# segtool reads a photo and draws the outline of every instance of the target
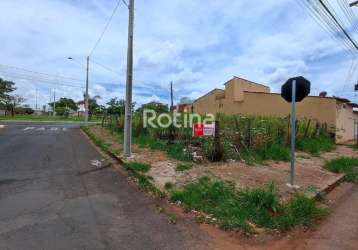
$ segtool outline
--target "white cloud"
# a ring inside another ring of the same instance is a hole
[[[143,103],[153,100],[169,101],[169,82],[174,81],[176,100],[184,96],[195,98],[217,87],[221,88],[223,83],[234,75],[240,76],[269,85],[274,91],[278,91],[281,83],[289,77],[298,74],[307,76],[312,82],[315,95],[321,90],[328,90],[330,94],[348,90],[354,82],[345,83],[351,59],[334,40],[311,19],[294,1],[280,0],[269,0],[258,3],[253,1],[209,0],[204,2],[197,0],[158,0],[154,1],[138,0],[136,4],[135,31],[135,47],[134,102]],[[0,54],[2,64],[13,65],[41,72],[81,79],[85,79],[85,71],[83,67],[66,59],[69,55],[83,62],[98,38],[116,2],[96,0],[82,1],[60,0],[1,0],[0,5],[2,12],[0,19],[0,36],[2,43]],[[93,63],[90,64],[90,95],[101,95],[100,103],[104,104],[112,97],[125,98],[125,83],[128,11],[125,6],[121,6],[103,39],[93,55],[93,60],[109,67],[119,73],[115,74]],[[67,87],[32,80],[22,80],[16,79],[19,94],[25,95],[28,103],[34,105],[34,90],[39,89],[39,102],[43,104],[48,102],[50,90],[56,87],[58,96],[70,97],[77,100],[82,99],[84,89]],[[352,97],[351,91],[340,95]],[[84,86],[84,81],[75,84]]]

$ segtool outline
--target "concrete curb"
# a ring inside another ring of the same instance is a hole
[[[334,181],[320,189],[316,194],[314,194],[312,198],[314,199],[318,199],[321,196],[330,192],[335,188],[341,184],[344,180],[345,178],[345,174],[339,174],[334,180]]]

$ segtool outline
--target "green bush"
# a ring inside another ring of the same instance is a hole
[[[297,139],[297,149],[301,150],[305,152],[310,153],[314,155],[318,155],[321,152],[325,152],[333,150],[335,148],[335,144],[333,139],[326,135],[322,135],[322,136],[315,138],[307,138]]]
[[[192,161],[193,159],[193,157],[191,153],[187,150],[183,144],[177,143],[176,144],[168,145],[167,147],[167,151],[168,155],[174,159],[176,159],[182,161]]]
[[[150,170],[151,166],[147,164],[139,162],[131,162],[127,164],[126,163],[126,167],[131,170],[144,173],[148,172]]]
[[[231,230],[240,228],[249,232],[252,230],[252,223],[264,228],[273,229],[286,230],[297,225],[307,225],[323,214],[321,210],[317,208],[314,201],[302,196],[295,197],[286,205],[280,203],[275,185],[271,184],[259,188],[236,191],[234,185],[220,181],[212,181],[207,177],[203,177],[194,183],[190,183],[180,190],[176,190],[171,193],[171,198],[173,202],[181,201],[187,209],[195,209],[214,216],[218,221],[219,225],[224,229]]]
[[[346,174],[346,175],[345,179],[350,182],[358,183],[358,158],[356,157],[341,157],[336,159],[326,162],[324,168],[332,172],[337,173],[342,173]]]
[[[303,225],[307,226],[311,224],[315,220],[313,219],[319,218],[327,214],[327,210],[321,208],[317,208],[314,200],[310,199],[305,196],[301,195],[297,195],[291,199],[287,205],[283,207],[283,212],[277,219],[277,227],[283,231],[291,228],[297,225]]]

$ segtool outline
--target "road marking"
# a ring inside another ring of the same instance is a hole
[[[66,131],[67,131],[67,128],[64,128],[61,130]]]
[[[57,131],[59,129],[55,127],[53,128],[49,129],[52,131]]]
[[[35,129],[38,131],[43,131],[47,130],[43,127],[41,128]]]
[[[0,125],[0,128],[5,128],[5,125]]]
[[[91,160],[91,165],[97,167],[98,168],[102,167],[102,166],[105,161],[105,159],[97,160],[98,159],[94,160]]]
[[[23,130],[25,131],[30,130],[34,130],[36,128],[34,127],[27,127]]]

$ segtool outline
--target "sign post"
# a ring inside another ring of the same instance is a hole
[[[294,187],[295,166],[295,152],[296,132],[296,80],[293,80],[292,83],[292,90],[291,117],[291,164],[290,183],[291,187]]]
[[[306,79],[301,76],[299,77],[291,78],[283,85],[281,91],[281,95],[287,102],[291,103],[291,160],[290,183],[287,185],[291,188],[295,188],[295,189],[299,188],[295,183],[294,176],[295,178],[295,157],[296,135],[296,102],[301,102],[304,98],[308,96],[310,92],[310,82]]]

